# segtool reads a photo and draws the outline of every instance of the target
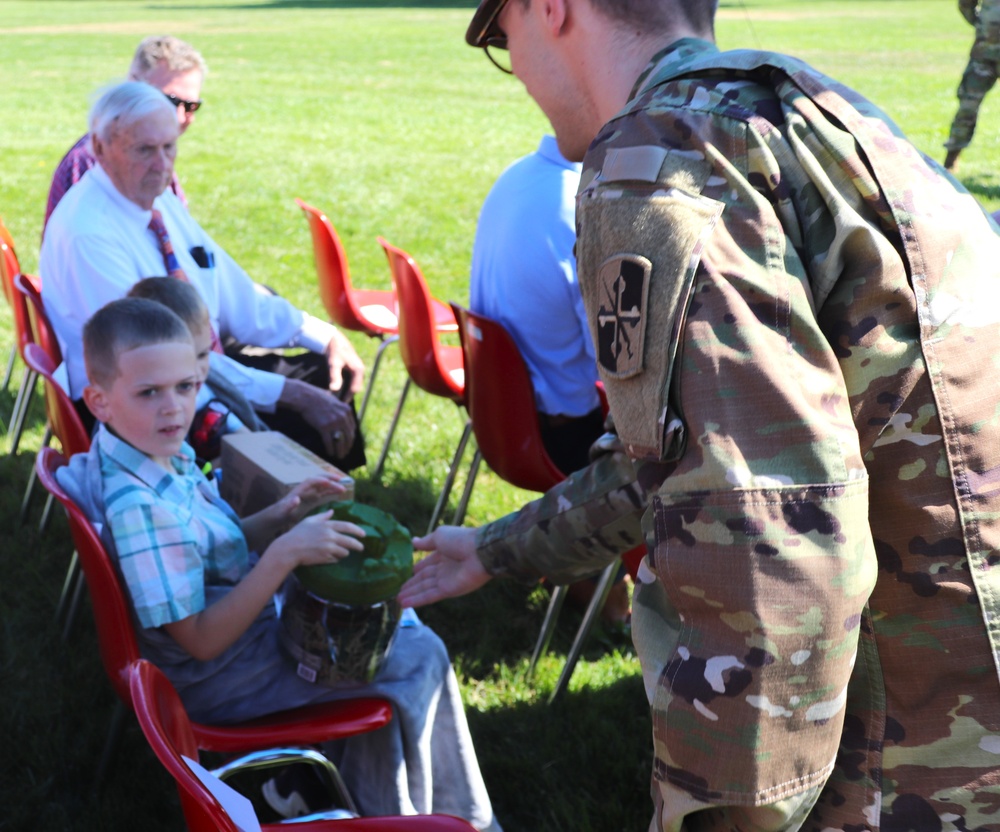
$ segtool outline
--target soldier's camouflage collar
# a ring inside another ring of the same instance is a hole
[[[671,63],[683,61],[692,58],[719,52],[718,48],[714,43],[698,38],[686,37],[674,41],[654,55],[646,67],[637,79],[629,95],[629,101],[634,100],[643,89],[647,80],[661,68]]]

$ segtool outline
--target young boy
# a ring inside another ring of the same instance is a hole
[[[213,461],[219,454],[218,444],[223,434],[244,430],[268,430],[267,426],[259,419],[239,386],[229,379],[241,379],[240,365],[223,354],[212,350],[213,335],[209,313],[197,289],[188,282],[169,277],[148,277],[139,281],[131,287],[126,296],[150,299],[165,305],[184,321],[191,333],[195,348],[199,371],[203,380],[196,402],[196,418],[187,438],[199,457],[207,461]],[[209,438],[198,432],[213,409],[223,422],[214,430],[213,437]],[[227,365],[225,373],[219,368],[222,363]]]
[[[332,520],[329,512],[303,517],[306,512],[340,488],[331,479],[308,480],[269,509],[241,521],[197,468],[185,438],[193,414],[200,375],[190,331],[180,318],[160,303],[129,297],[102,307],[84,327],[84,350],[89,383],[83,398],[100,423],[89,453],[77,455],[60,472],[59,481],[95,522],[103,524],[102,535],[116,554],[134,608],[143,654],[163,669],[178,690],[192,718],[206,722],[242,721],[274,711],[321,701],[367,694],[387,697],[394,705],[393,721],[384,728],[337,743],[330,750],[363,814],[448,813],[464,817],[480,829],[498,829],[475,757],[453,670],[442,642],[416,619],[401,627],[373,683],[338,689],[314,685],[298,677],[291,662],[281,653],[273,594],[299,564],[332,562],[361,547],[357,526]]]

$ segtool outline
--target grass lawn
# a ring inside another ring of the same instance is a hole
[[[307,227],[293,196],[326,210],[341,234],[358,285],[388,289],[388,269],[375,237],[380,234],[416,257],[437,297],[467,303],[467,276],[477,212],[490,184],[511,160],[533,150],[548,124],[516,80],[502,75],[462,41],[473,0],[341,2],[334,0],[193,0],[166,3],[121,0],[0,0],[0,112],[0,213],[15,239],[24,271],[36,271],[41,223],[50,176],[63,153],[85,130],[86,112],[95,89],[123,77],[136,43],[148,33],[169,32],[195,43],[210,63],[202,110],[181,143],[177,166],[195,216],[251,274],[308,310],[321,315]],[[475,595],[421,613],[446,640],[458,671],[483,770],[498,816],[508,832],[645,829],[649,819],[649,723],[639,669],[627,637],[596,633],[561,706],[545,705],[577,621],[567,612],[553,651],[533,681],[526,678],[527,660],[548,598],[540,589],[497,582]],[[68,642],[62,642],[51,619],[71,545],[61,516],[44,535],[16,523],[20,499],[42,432],[44,415],[37,402],[19,452],[0,456],[0,732],[0,830],[162,830],[183,828],[175,792],[133,725],[100,796],[92,790],[92,777],[112,706],[86,609]],[[717,33],[722,47],[746,46],[794,53],[858,89],[891,113],[920,149],[940,159],[972,33],[951,0],[722,0]],[[424,529],[463,421],[455,406],[418,393],[411,394],[380,485],[357,472],[360,498],[389,508],[415,532]],[[962,155],[960,179],[991,211],[1000,207],[999,93],[985,102],[975,143]],[[405,371],[390,348],[366,422],[371,458],[376,457]],[[480,525],[517,507],[529,497],[482,471],[465,522]],[[0,394],[0,423],[7,424],[17,382]],[[5,357],[13,336],[8,315],[0,315],[0,346]],[[366,360],[373,358],[376,344],[358,336],[352,340]]]

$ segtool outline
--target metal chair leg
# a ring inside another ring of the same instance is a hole
[[[368,379],[360,408],[358,412],[357,422],[359,429],[364,418],[371,393],[373,389],[376,376],[385,348],[391,343],[398,342],[400,336],[396,335],[382,340],[377,350]]]
[[[47,496],[39,522],[38,528],[40,535],[46,531],[51,514],[54,501],[53,495],[50,492]]]
[[[482,455],[478,448],[473,458],[466,483],[452,522],[456,526],[461,526],[464,521],[473,488],[482,460]]]
[[[85,585],[85,577],[81,570],[76,576],[69,608],[68,608],[62,634],[62,641],[67,641],[73,626]]]
[[[612,586],[620,565],[620,559],[615,559],[602,572],[567,657],[556,686],[549,699],[550,705],[560,697],[567,687],[581,653],[583,645],[598,615],[602,609]]]
[[[568,591],[565,585],[553,586],[550,600],[528,668],[527,677],[532,679],[538,660],[547,652],[560,613]]]
[[[12,411],[9,430],[10,442],[10,455],[16,454],[24,427],[27,413],[37,377],[35,372],[26,367]]]
[[[119,746],[126,709],[124,703],[118,700],[115,707],[104,746],[95,776],[94,792],[98,793],[102,786],[110,763]]]
[[[372,473],[372,479],[377,479],[381,476],[392,439],[398,423],[403,406],[412,383],[413,382],[408,376],[402,391],[379,458],[375,468]]]
[[[32,465],[19,513],[18,523],[21,527],[26,521],[32,499],[34,488],[37,478],[35,467],[36,466]],[[50,444],[52,436],[51,428],[47,423],[46,428],[42,441],[42,447],[46,447]]]
[[[75,582],[80,571],[78,552],[74,550],[69,563],[60,596],[55,613],[55,620],[58,622],[69,601],[74,588]]]
[[[16,344],[11,349],[7,364],[2,386],[0,390],[6,391],[9,387],[13,372],[15,361],[18,353]]]
[[[446,505],[456,478],[458,469],[464,456],[465,450],[472,432],[471,420],[467,420],[453,458],[443,487],[430,519],[427,531],[428,535],[435,529]]]

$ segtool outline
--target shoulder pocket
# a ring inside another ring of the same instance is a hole
[[[681,457],[685,434],[678,404],[671,401],[671,385],[686,313],[703,245],[722,212],[722,203],[663,182],[611,181],[598,177],[581,192],[577,213],[578,228],[577,259],[579,282],[587,310],[601,374],[619,435],[632,458],[668,461]]]

